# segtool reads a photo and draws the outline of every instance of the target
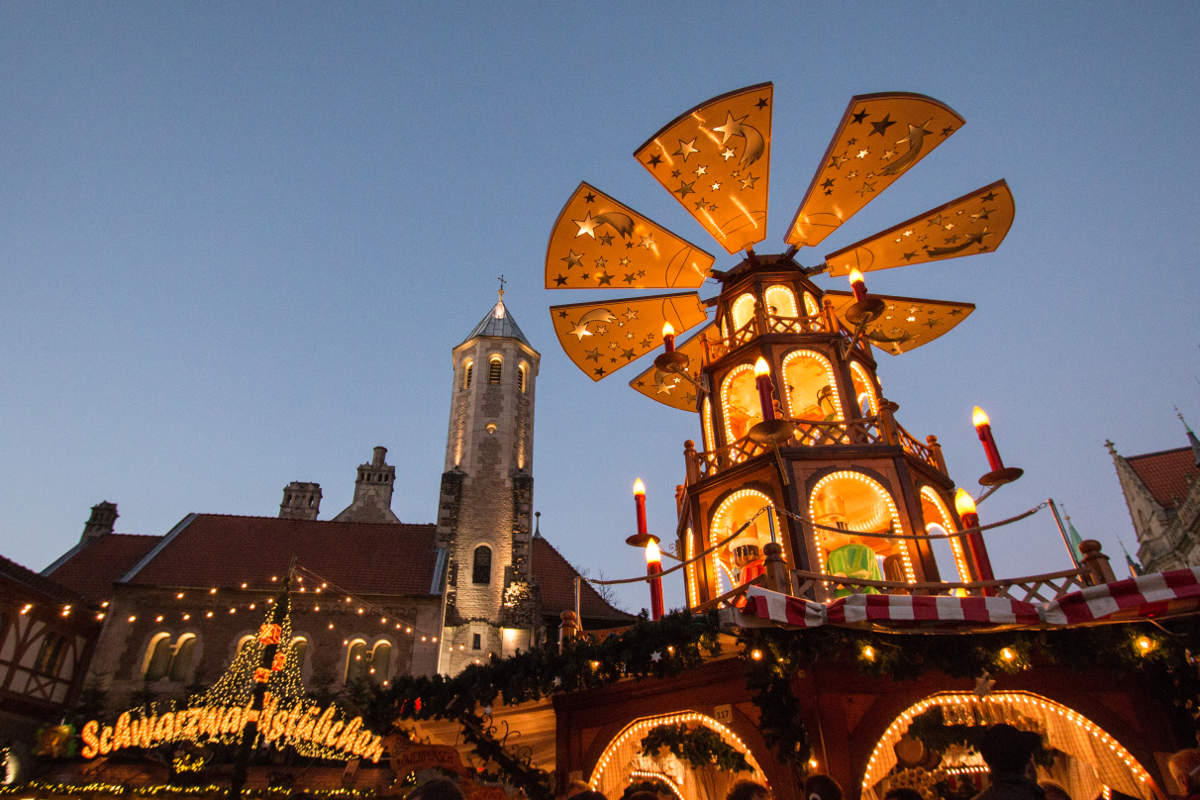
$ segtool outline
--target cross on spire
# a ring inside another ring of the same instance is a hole
[[[499,289],[498,294],[500,299],[502,300],[505,289],[507,282],[502,273],[498,278],[499,282]]]

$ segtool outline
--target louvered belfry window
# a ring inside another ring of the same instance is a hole
[[[498,357],[493,357],[489,362],[488,384],[499,384],[501,380],[502,360]]]

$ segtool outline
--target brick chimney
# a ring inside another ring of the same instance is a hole
[[[118,516],[116,504],[107,501],[103,501],[91,507],[91,514],[83,530],[81,541],[93,540],[114,532],[115,521]]]
[[[300,482],[292,481],[283,490],[283,497],[279,511],[279,517],[288,519],[317,520],[322,493],[319,483],[310,482]]]

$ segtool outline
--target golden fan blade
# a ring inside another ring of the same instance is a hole
[[[687,356],[687,362],[683,370],[687,377],[677,373],[661,370],[653,365],[629,382],[631,387],[650,398],[673,408],[695,413],[697,385],[700,379],[700,368],[705,358],[705,347],[704,340],[711,331],[716,336],[717,326],[711,323],[677,346],[676,351]]]
[[[550,308],[553,325],[560,343],[569,358],[595,382],[663,344],[662,330],[664,322],[670,322],[677,335],[702,323],[707,319],[705,306],[695,292],[555,306]]]
[[[752,246],[766,237],[773,89],[771,82],[741,89],[710,99],[676,118],[635,151],[634,156],[730,254]]]
[[[831,276],[847,275],[853,269],[866,272],[993,251],[1001,244],[1012,224],[1015,212],[1012,194],[1004,180],[1000,180],[826,256],[825,260]]]
[[[545,272],[546,289],[568,289],[619,286],[623,288],[668,288],[700,286],[709,274],[716,258],[589,185],[583,181],[563,207],[553,227],[547,250]]]
[[[885,301],[885,309],[880,317],[866,326],[864,337],[878,348],[892,355],[898,355],[928,343],[952,329],[975,309],[974,303],[880,295],[871,295]],[[827,291],[824,296],[832,300],[835,313],[844,326],[853,331],[854,326],[844,319],[845,312],[855,301],[852,293],[837,291]]]
[[[945,104],[923,95],[908,93],[880,93],[855,96],[850,103],[785,237],[786,243],[799,247],[816,245],[964,124],[964,120]]]

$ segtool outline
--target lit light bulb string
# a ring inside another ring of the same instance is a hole
[[[291,603],[294,614],[343,614],[362,619],[354,627],[359,628],[369,619],[378,618],[379,625],[391,628],[398,633],[436,642],[439,634],[417,630],[410,615],[386,608],[353,593],[310,570],[296,563],[289,574]],[[262,592],[276,592],[280,576],[276,575],[270,579],[277,586],[251,587],[245,581],[237,587],[174,587],[176,601],[183,601],[192,593],[210,601],[210,605],[177,612],[184,623],[197,623],[223,616],[234,615],[241,611],[256,611],[276,603],[273,596],[262,598],[255,596]],[[111,603],[106,600],[100,604],[100,610],[95,614],[96,620],[103,620]],[[155,623],[164,623],[169,618],[165,612],[150,615]],[[228,599],[230,592],[251,594],[251,596],[235,600]],[[129,614],[124,621],[135,624],[140,617],[136,614]],[[312,604],[300,603],[310,595],[314,597]],[[315,585],[311,588],[304,585],[306,576]],[[338,626],[330,621],[326,627],[332,631]],[[32,606],[20,612],[28,613]]]
[[[775,509],[780,513],[798,521],[807,523],[816,529],[847,535],[886,539],[913,540],[958,539],[967,534],[993,529],[1020,521],[1047,507],[1047,502],[1043,502],[1017,515],[992,523],[943,534],[928,533],[918,535],[876,531],[872,532],[849,530],[819,524],[808,517],[783,509]],[[771,506],[763,506],[742,525],[727,537],[715,543],[708,548],[660,573],[657,577],[666,576],[703,559],[740,535],[757,517],[765,512]],[[603,580],[587,578],[581,578],[594,585],[611,585],[644,582],[652,579],[646,576],[638,576],[629,578]]]

